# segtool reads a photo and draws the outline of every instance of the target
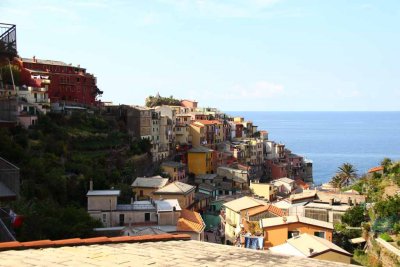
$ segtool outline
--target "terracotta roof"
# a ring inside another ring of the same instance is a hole
[[[190,240],[190,236],[185,234],[161,234],[159,235],[128,236],[110,237],[112,238],[104,237],[87,238],[85,239],[77,238],[58,240],[41,240],[25,242],[11,241],[13,242],[0,242],[0,251],[9,250],[14,250],[38,248],[54,247],[71,246],[76,246],[92,244],[124,243],[145,242],[163,241],[174,240]]]
[[[177,225],[177,230],[180,231],[191,231],[199,233],[203,232],[205,227],[205,224],[200,214],[196,212],[187,210],[182,210],[181,212],[181,216],[178,220]]]
[[[273,205],[270,204],[266,204],[268,205],[251,208],[248,212],[248,216],[253,216],[259,214],[263,212],[269,212],[281,217],[284,216],[285,216],[285,212],[281,209]]]
[[[169,184],[158,190],[153,193],[156,194],[186,194],[194,190],[195,188],[194,186],[184,183],[177,181],[174,182]]]
[[[379,166],[372,168],[368,170],[368,173],[371,173],[384,170],[384,168],[385,167]]]
[[[295,181],[297,185],[303,189],[308,189],[309,187],[310,186],[303,181],[299,179],[298,179]]]

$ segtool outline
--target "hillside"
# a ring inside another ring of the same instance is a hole
[[[148,141],[132,142],[125,132],[123,123],[112,118],[107,118],[97,115],[74,113],[71,117],[58,114],[50,114],[40,117],[37,125],[28,130],[22,128],[6,129],[0,129],[0,155],[16,165],[20,168],[21,184],[21,199],[13,205],[16,212],[25,216],[22,228],[17,230],[17,240],[56,239],[90,235],[91,229],[97,225],[86,213],[86,193],[91,179],[93,179],[95,189],[104,189],[113,187],[121,190],[122,194],[120,199],[121,203],[130,201],[131,193],[130,185],[134,176],[146,174],[152,170],[151,160],[149,154],[150,145]]]

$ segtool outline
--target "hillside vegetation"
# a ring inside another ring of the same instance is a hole
[[[28,130],[19,127],[11,129],[0,129],[0,156],[20,167],[21,185],[21,199],[13,204],[16,213],[24,215],[24,222],[21,228],[17,230],[17,240],[55,239],[90,236],[92,228],[100,226],[98,222],[91,219],[87,214],[85,207],[89,181],[93,179],[95,189],[104,189],[113,188],[122,190],[121,202],[129,202],[131,195],[130,185],[135,175],[142,175],[150,165],[149,160],[150,143],[146,140],[132,141],[126,133],[119,130],[120,123],[113,118],[107,119],[99,115],[93,115],[82,113],[76,113],[70,116],[66,116],[59,114],[50,114],[40,117],[37,125]]]

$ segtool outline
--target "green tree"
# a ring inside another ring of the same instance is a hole
[[[340,177],[342,186],[347,186],[357,178],[357,170],[352,164],[348,163],[344,163],[343,165],[338,168],[338,176]]]
[[[358,205],[359,206],[355,206],[347,210],[341,219],[342,223],[344,223],[352,227],[359,227],[361,224],[365,219],[364,213],[364,209],[362,206]]]
[[[385,158],[381,161],[381,165],[384,169],[384,173],[388,173],[390,170],[390,168],[392,164],[392,160],[389,158]]]
[[[329,183],[335,188],[341,189],[342,187],[342,177],[341,179],[340,175],[336,174],[338,175],[336,175],[332,177],[330,182]]]

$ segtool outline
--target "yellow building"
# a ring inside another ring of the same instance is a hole
[[[193,147],[198,147],[204,144],[205,144],[206,140],[205,135],[205,127],[202,125],[197,123],[194,123],[190,124],[189,132],[190,136],[189,139],[191,139],[191,143]]]
[[[332,261],[349,264],[351,263],[351,255],[350,253],[327,240],[316,236],[305,233],[295,237],[288,239],[286,243],[281,245],[270,248],[269,250],[276,253],[300,257],[315,258],[315,259]]]
[[[274,185],[267,183],[260,183],[257,181],[253,181],[255,182],[250,181],[250,189],[254,195],[260,196],[267,200],[271,202],[276,199],[277,193],[277,189]]]
[[[214,165],[213,154],[214,151],[205,147],[199,146],[200,147],[195,147],[189,150],[188,153],[188,165],[189,173],[194,173],[196,176],[202,174],[210,174],[215,172],[216,165],[215,167]]]
[[[170,161],[166,161],[161,164],[161,169],[162,167],[163,171],[169,174],[171,182],[176,181],[183,181],[183,183],[186,179],[186,165],[179,162]]]
[[[176,181],[176,182],[171,183],[153,193],[154,197],[154,199],[177,199],[181,208],[186,209],[194,203],[195,190],[195,186],[191,186],[191,185]]]
[[[160,176],[156,176],[152,177],[137,177],[131,186],[136,199],[139,200],[152,199],[153,197],[153,192],[163,187],[168,183],[168,179]]]

